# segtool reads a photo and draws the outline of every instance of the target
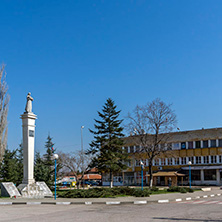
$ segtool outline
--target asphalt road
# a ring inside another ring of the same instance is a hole
[[[222,197],[218,197],[214,198],[201,199],[193,201],[188,201],[177,203],[173,203],[159,204],[155,203],[144,205],[135,205],[131,204],[125,205],[99,205],[101,204],[93,205],[22,205],[16,205],[0,206],[0,221],[9,221],[24,222],[29,221],[36,222],[34,221],[46,222],[44,221],[63,222],[69,221],[76,222],[88,222],[113,221],[117,222],[122,221],[133,222],[137,221],[160,222],[176,221],[183,222],[222,222]]]

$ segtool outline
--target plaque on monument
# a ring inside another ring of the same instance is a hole
[[[29,137],[34,137],[34,130],[29,130]]]
[[[21,195],[15,186],[12,182],[2,182],[1,185],[1,196],[4,197],[21,197]]]

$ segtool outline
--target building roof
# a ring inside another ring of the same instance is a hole
[[[203,129],[185,131],[181,131],[166,133],[168,136],[167,142],[170,143],[175,143],[185,141],[196,141],[200,140],[217,139],[222,139],[222,128],[211,128],[207,129],[201,128]],[[132,146],[135,142],[135,139],[140,137],[138,136],[140,135],[135,135],[133,136],[125,137],[126,144],[132,144]],[[147,140],[150,136],[150,140],[155,135],[150,134],[147,134]]]
[[[85,174],[83,178],[85,180],[101,180],[102,176],[98,174]],[[79,178],[82,176],[80,175],[77,177]]]
[[[156,173],[153,173],[153,177],[162,176],[176,177],[179,176],[185,176],[185,174],[178,173],[175,171],[160,171]],[[149,177],[150,175],[149,174],[145,175]]]

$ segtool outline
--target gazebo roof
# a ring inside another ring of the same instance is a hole
[[[153,173],[153,177],[164,176],[174,177],[181,176],[185,176],[185,174],[177,173],[177,171],[160,171],[156,173]],[[149,177],[150,175],[149,174],[145,175]]]

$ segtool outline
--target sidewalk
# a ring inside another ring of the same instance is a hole
[[[0,198],[0,205],[23,204],[62,204],[66,205],[75,204],[82,204],[86,205],[93,204],[104,204],[108,205],[115,204],[138,204],[161,203],[176,202],[180,201],[197,199],[202,198],[207,198],[217,196],[222,196],[222,189],[221,191],[219,187],[211,187],[211,191],[197,191],[193,193],[176,193],[160,194],[152,195],[149,197],[128,197],[106,198],[57,198],[55,201],[54,198],[35,199],[15,198],[17,199],[7,198]]]

